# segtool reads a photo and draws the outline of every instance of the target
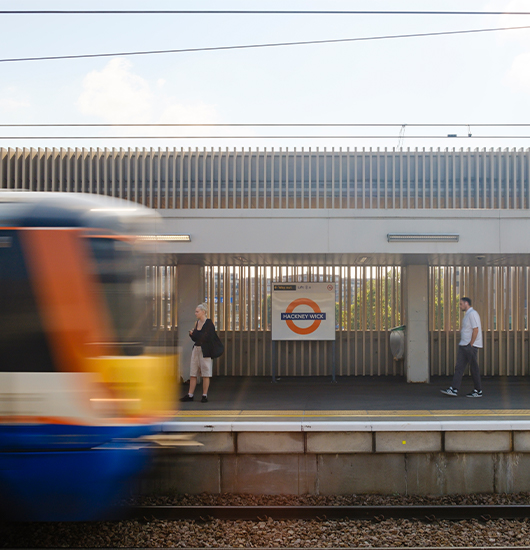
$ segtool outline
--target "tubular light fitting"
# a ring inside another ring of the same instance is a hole
[[[191,240],[190,235],[180,234],[182,235],[144,235],[136,236],[138,240],[147,241],[151,241],[172,242],[176,241],[185,242],[190,242]]]
[[[425,233],[424,234],[404,233],[389,233],[387,237],[388,242],[459,242],[459,234],[449,233],[433,233],[429,234]]]

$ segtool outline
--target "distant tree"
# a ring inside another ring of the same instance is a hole
[[[352,281],[352,302],[349,307],[351,318],[350,326],[351,330],[388,330],[395,324],[401,324],[400,309],[401,283],[400,271],[395,272],[397,277],[395,284],[395,297],[392,296],[392,285],[393,273],[390,269],[379,283],[380,289],[379,296],[377,290],[378,283],[375,278],[366,280],[366,285],[364,289],[356,281]],[[342,325],[345,329],[348,323],[347,314],[347,304],[342,312]]]
[[[444,330],[447,328],[450,330],[458,330],[457,326],[459,321],[458,304],[460,299],[460,295],[458,291],[454,293],[454,299],[450,299],[447,303],[445,299],[446,289],[449,291],[449,296],[453,297],[453,285],[450,272],[446,269],[442,268],[434,268],[434,295],[431,302],[433,309],[434,330]]]

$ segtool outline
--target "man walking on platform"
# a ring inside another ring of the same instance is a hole
[[[464,296],[460,301],[460,310],[465,312],[461,327],[461,337],[452,385],[447,389],[440,391],[448,396],[457,396],[466,366],[469,364],[474,386],[474,390],[466,396],[473,398],[482,398],[482,390],[480,372],[477,359],[478,349],[483,347],[481,323],[479,314],[471,307],[471,300]]]

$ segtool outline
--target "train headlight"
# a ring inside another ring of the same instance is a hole
[[[111,417],[120,417],[138,414],[141,410],[142,402],[141,398],[125,397],[119,397],[114,393],[110,387],[105,384],[100,384],[93,396],[89,399],[92,409],[97,416],[108,418]]]

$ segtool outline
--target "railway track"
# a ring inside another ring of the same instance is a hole
[[[163,520],[207,520],[211,519],[264,521],[269,518],[276,520],[322,520],[345,519],[362,519],[380,521],[393,518],[424,520],[428,521],[477,519],[485,521],[492,519],[517,519],[530,518],[530,505],[434,505],[432,506],[134,506],[129,511],[130,517]]]

